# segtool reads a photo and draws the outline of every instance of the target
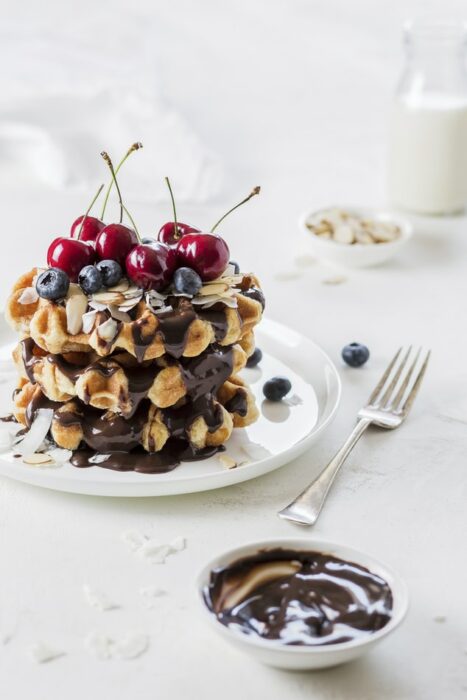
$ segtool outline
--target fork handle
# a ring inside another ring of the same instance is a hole
[[[357,424],[348,438],[343,445],[320,474],[296,499],[285,508],[278,513],[279,517],[307,525],[313,525],[318,518],[332,484],[338,472],[349,454],[363,433],[371,423],[371,420],[362,418],[358,420]]]

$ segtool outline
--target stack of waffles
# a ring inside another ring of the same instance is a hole
[[[264,298],[257,279],[252,274],[241,274],[230,264],[220,278],[204,283],[194,298],[176,294],[170,287],[162,293],[142,290],[125,277],[115,286],[87,296],[78,284],[71,283],[67,295],[62,299],[52,301],[38,296],[35,283],[43,270],[35,268],[18,280],[7,303],[7,318],[21,338],[13,354],[19,378],[14,398],[14,417],[29,430],[39,411],[45,408],[50,420],[47,438],[58,446],[73,451],[72,463],[79,467],[98,464],[112,468],[163,472],[183,461],[211,455],[230,438],[234,428],[247,426],[257,419],[258,412],[250,389],[238,375],[254,350],[254,328],[262,317]]]

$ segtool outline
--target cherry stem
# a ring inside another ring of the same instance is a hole
[[[91,210],[99,196],[104,187],[104,183],[103,185],[102,183],[90,204],[81,222],[81,223],[77,238],[80,239],[85,220],[86,220]]]
[[[115,170],[115,175],[117,175],[120,169],[127,159],[133,152],[138,150],[142,148],[143,144],[140,142],[135,142],[129,149],[125,155],[121,160],[117,166]],[[101,215],[101,219],[103,219],[108,201],[112,188],[114,184],[114,178],[112,178],[109,184],[104,201],[102,210]]]
[[[177,217],[175,201],[170,181],[167,175],[165,178],[169,191],[172,203],[174,222],[174,232],[173,236],[176,241],[181,237],[179,230],[178,231]]]
[[[233,207],[224,214],[216,223],[211,229],[211,233],[213,233],[220,223],[235,210],[247,202],[253,197],[260,193],[260,186],[256,186],[247,197]]]
[[[123,217],[124,210],[133,226],[139,242],[141,242],[140,236],[133,219],[126,208],[123,203],[121,192],[116,178],[116,174],[110,157],[107,152],[103,151],[101,155],[107,164],[110,170],[112,175],[113,181],[117,190],[119,200],[120,208],[120,218],[119,223],[122,223]]]
[[[124,210],[132,225],[134,229],[138,239],[141,244],[141,239],[140,235],[133,218],[132,217],[127,208],[123,205],[122,205]]]

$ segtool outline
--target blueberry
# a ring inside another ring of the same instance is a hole
[[[263,391],[264,395],[268,400],[273,401],[279,401],[283,399],[287,393],[291,390],[292,386],[291,382],[285,377],[278,376],[266,381],[263,387]]]
[[[191,296],[195,296],[203,284],[200,276],[193,270],[187,267],[181,267],[176,270],[173,277],[173,285],[176,292],[180,294],[185,294]]]
[[[234,267],[234,272],[235,274],[239,274],[240,272],[240,265],[236,261],[230,260],[229,263],[231,265]]]
[[[258,365],[262,359],[263,355],[263,354],[260,348],[256,347],[253,353],[247,360],[246,365],[248,368],[252,368]]]
[[[102,284],[106,287],[111,287],[117,285],[121,279],[123,274],[122,269],[119,263],[113,260],[101,260],[96,266],[101,275],[102,279]]]
[[[342,357],[344,361],[347,364],[352,367],[359,367],[366,363],[369,358],[370,354],[369,349],[365,345],[355,342],[345,346],[342,351]]]
[[[91,264],[83,268],[79,274],[78,278],[78,282],[85,294],[90,295],[99,291],[103,285],[103,278],[99,269]]]
[[[36,289],[39,296],[44,299],[53,300],[64,298],[67,294],[69,288],[70,282],[68,275],[62,270],[58,268],[52,267],[42,273],[38,278],[36,284]]]

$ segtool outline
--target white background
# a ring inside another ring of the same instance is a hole
[[[159,114],[170,110],[196,137],[196,148],[185,153],[161,145],[157,176],[148,168],[144,175],[145,191],[131,193],[131,209],[144,233],[152,233],[170,216],[159,171],[182,179],[178,172],[193,166],[193,153],[205,152],[218,177],[210,180],[200,205],[187,186],[179,217],[205,227],[257,183],[263,185],[263,194],[222,226],[235,258],[259,274],[268,298],[268,315],[308,334],[339,364],[344,386],[343,404],[331,429],[307,455],[265,478],[217,492],[168,499],[106,500],[43,491],[5,480],[0,480],[0,645],[0,684],[4,699],[161,698],[292,698],[380,700],[421,700],[461,698],[467,694],[466,516],[467,384],[465,343],[467,219],[416,220],[416,236],[401,258],[380,269],[346,273],[346,282],[334,287],[322,283],[336,273],[311,259],[296,223],[301,210],[336,203],[385,204],[384,163],[388,107],[401,65],[400,30],[402,20],[427,6],[447,13],[461,8],[461,3],[274,0],[143,2],[3,2],[1,118],[29,94],[50,94],[49,74],[68,81],[68,93],[82,95],[111,83],[125,101],[133,84],[153,95]],[[192,586],[197,571],[214,552],[250,539],[293,534],[297,530],[274,515],[320,470],[353,425],[355,413],[397,346],[405,342],[423,343],[434,349],[429,374],[409,421],[396,433],[365,435],[339,478],[317,527],[304,533],[361,548],[394,566],[408,581],[412,608],[404,626],[369,657],[348,666],[313,674],[290,674],[262,667],[219,641],[198,617]],[[16,276],[43,261],[50,238],[66,233],[104,175],[98,153],[96,149],[96,178],[88,190],[39,182],[20,159],[0,148],[2,251],[1,298],[5,297]],[[98,661],[87,653],[82,642],[92,629],[121,635],[133,628],[151,635],[149,653],[134,661]],[[188,548],[159,567],[134,558],[119,539],[122,531],[135,528],[166,541],[178,535],[187,536]],[[354,340],[367,343],[373,355],[365,369],[345,369],[338,360],[341,346]],[[80,591],[84,581],[106,592],[123,607],[103,614],[87,606]],[[67,652],[64,657],[40,666],[30,660],[27,649],[39,639]],[[170,591],[151,611],[145,610],[138,592],[141,586],[156,584]],[[78,102],[76,120],[92,124],[83,101]],[[146,122],[143,133],[130,138],[152,137]],[[61,115],[45,114],[55,126]],[[122,152],[128,145],[111,136]],[[135,154],[129,173],[138,171]],[[34,100],[28,117],[35,119]],[[154,202],[146,194],[154,186]]]

